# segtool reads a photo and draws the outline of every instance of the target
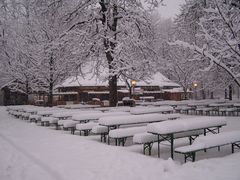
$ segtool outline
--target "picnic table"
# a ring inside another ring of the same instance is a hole
[[[99,119],[99,125],[104,126],[105,126],[108,128],[108,132],[113,129],[117,129],[121,126],[131,125],[136,124],[136,125],[141,124],[146,124],[156,122],[164,121],[172,119],[176,119],[180,117],[180,114],[164,114],[152,113],[154,114],[150,114],[132,115],[127,115],[112,117],[103,117]],[[108,138],[108,144],[110,144],[109,137]]]
[[[219,133],[221,127],[226,125],[227,124],[225,118],[219,117],[195,117],[197,118],[179,119],[181,120],[166,121],[162,122],[154,123],[147,125],[147,131],[152,134],[157,135],[158,141],[157,139],[158,147],[158,157],[160,157],[160,142],[165,140],[170,142],[171,146],[171,156],[173,160],[173,152],[174,152],[173,148],[174,142],[174,138],[177,133],[181,133],[196,130],[202,130],[204,131],[204,135],[206,135],[206,133],[210,132],[214,134]],[[194,136],[193,139],[194,141]]]

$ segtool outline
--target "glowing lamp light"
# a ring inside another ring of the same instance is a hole
[[[197,83],[193,83],[193,85],[195,88],[199,85]]]
[[[137,81],[135,80],[131,80],[131,84],[132,86],[136,86]]]

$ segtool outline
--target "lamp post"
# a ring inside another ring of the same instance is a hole
[[[131,80],[131,93],[132,91],[131,95],[135,94],[134,93],[134,88],[136,85],[137,81],[135,80]]]
[[[196,100],[197,98],[197,91],[196,90],[198,85],[195,81],[195,83],[193,83],[194,90],[195,98]]]

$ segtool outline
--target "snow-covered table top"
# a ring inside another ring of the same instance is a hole
[[[234,103],[213,103],[208,105],[211,107],[222,107],[233,106]]]
[[[123,125],[134,124],[148,123],[153,122],[157,122],[164,121],[170,119],[178,118],[181,116],[178,114],[164,114],[152,113],[154,114],[149,114],[133,115],[129,115],[110,117],[103,117],[99,119],[99,123],[100,125],[109,126]]]
[[[177,120],[167,121],[156,123],[148,124],[147,129],[148,132],[155,134],[169,134],[176,133],[193,130],[208,128],[212,127],[223,126],[227,124],[226,121],[227,120],[223,117],[197,117],[195,118],[181,119]]]
[[[89,113],[85,113],[80,115],[73,115],[72,118],[73,120],[78,121],[94,120],[96,120],[102,117],[105,117],[110,116],[110,118],[113,116],[120,117],[125,115],[129,115],[131,113],[125,112],[108,112],[102,113],[104,112],[93,112]]]
[[[169,106],[162,106],[158,107],[137,107],[131,108],[130,113],[135,115],[140,114],[155,113],[159,113],[172,111],[174,110],[173,107]]]
[[[37,112],[37,115],[43,116],[52,115],[54,113],[59,112],[63,112],[63,110],[61,109],[57,109],[53,108],[55,109],[43,110],[44,111],[41,110]]]
[[[65,108],[70,109],[77,109],[92,108],[96,108],[101,106],[99,105],[89,105],[77,104],[73,104],[71,105],[65,105]]]
[[[240,103],[236,103],[232,106],[236,107],[240,107]]]
[[[101,112],[100,113],[102,112],[95,110],[66,110],[62,112],[60,112],[58,111],[53,113],[51,116],[58,118],[65,118],[75,116],[80,116],[86,114],[97,113]]]

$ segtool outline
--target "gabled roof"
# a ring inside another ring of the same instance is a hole
[[[92,74],[89,74],[83,77],[81,76],[75,77],[71,77],[67,79],[61,84],[57,87],[68,87],[87,86],[108,86],[108,83],[106,79],[101,80],[101,79],[91,75]],[[170,80],[160,73],[156,73],[150,79],[145,81],[141,81],[137,82],[136,86],[155,86],[164,87],[169,86],[176,87],[180,87],[180,85]],[[118,86],[126,86],[125,82],[124,82],[120,80],[118,82]]]
[[[11,80],[5,76],[5,75],[0,73],[0,89],[1,89],[9,85],[13,80]]]

